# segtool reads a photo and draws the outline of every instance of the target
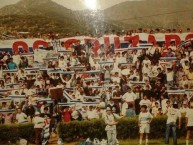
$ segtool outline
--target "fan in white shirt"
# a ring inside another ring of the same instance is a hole
[[[148,98],[147,100],[147,96],[144,96],[143,98],[139,103],[140,106],[145,105],[146,105],[148,110],[150,109],[152,103],[151,102]]]
[[[70,63],[72,67],[73,66],[79,64],[79,62],[76,56],[74,55],[71,59]]]
[[[136,63],[138,59],[139,55],[137,54],[137,50],[134,50],[132,55],[133,57],[133,62],[131,63]]]
[[[60,77],[62,81],[62,82],[66,84],[66,88],[70,88],[71,87],[71,83],[73,79],[73,77],[72,75],[70,79],[69,80],[66,76],[64,79],[64,75],[61,75],[60,73]]]
[[[167,82],[173,81],[174,77],[174,73],[171,68],[168,68],[167,71],[166,76]]]
[[[119,84],[120,83],[120,79],[119,74],[118,72],[115,72],[115,76],[113,78],[112,76],[112,81],[115,82],[117,82]]]
[[[39,77],[38,75],[38,77],[34,83],[34,86],[40,86],[38,87],[43,88],[44,86],[43,80],[42,82],[40,75]]]
[[[148,74],[146,73],[143,74],[143,79],[142,80],[143,82],[148,81],[150,80]]]
[[[151,103],[151,108],[155,107],[157,103],[158,105],[158,107],[160,107],[160,103],[158,99],[157,101],[155,97],[153,97]]]
[[[96,70],[99,70],[100,68],[100,66],[97,62],[95,58],[93,62],[91,65],[93,68],[94,66]]]
[[[175,52],[177,49],[176,45],[175,47],[175,42],[171,42],[171,45],[167,48],[171,48],[171,50]]]
[[[188,59],[184,53],[182,56],[183,57],[180,61],[180,63],[183,67],[185,65],[185,61],[188,61],[189,63],[189,57]]]
[[[157,70],[159,67],[159,65],[153,65],[152,68],[152,72],[156,73],[157,74],[158,74],[158,70]]]
[[[155,102],[154,108],[153,106],[152,108],[152,112],[153,116],[157,116],[158,110],[160,108],[158,102]]]
[[[35,49],[34,52],[34,61],[43,63],[44,62],[43,58],[45,58],[48,53],[48,52],[43,50],[37,49]]]
[[[106,60],[109,62],[114,62],[114,59],[108,55],[107,56]]]
[[[186,116],[186,114],[189,109],[187,103],[188,102],[184,102],[182,107],[180,108],[180,112],[182,116]]]
[[[147,107],[146,105],[142,105],[141,107],[141,111],[139,115],[138,121],[139,129],[140,137],[139,141],[139,145],[142,145],[143,135],[146,134],[146,145],[148,144],[148,135],[150,132],[150,124],[152,120],[153,117],[150,112],[147,111]]]
[[[151,71],[151,69],[148,64],[145,64],[142,69],[142,73],[145,74],[146,72],[149,76],[149,74]]]
[[[150,55],[151,56],[154,54],[157,47],[154,47],[154,46],[150,48],[149,47],[148,52]]]
[[[166,99],[162,94],[161,99],[161,105],[162,111],[164,114],[163,109],[165,112],[166,108],[168,99]]]
[[[189,145],[189,142],[190,134],[193,130],[193,112],[192,114],[193,110],[193,101],[191,97],[190,102],[190,107],[191,108],[187,109],[186,114],[186,126],[187,130],[186,139],[186,145]]]
[[[13,63],[14,61],[17,65],[18,66],[20,62],[20,58],[21,59],[19,54],[15,54],[11,57],[13,58]]]
[[[134,73],[131,69],[130,73],[129,80],[133,80],[136,76],[136,73]]]
[[[119,64],[120,63],[122,63],[122,56],[121,58],[120,52],[118,52],[116,58],[115,62]]]
[[[127,59],[125,54],[123,53],[121,57],[121,63],[127,63]]]
[[[25,93],[27,95],[25,96],[30,96],[36,93],[36,92],[35,88],[29,88],[31,89],[27,89]]]
[[[167,124],[174,123],[176,123],[178,118],[181,118],[181,114],[178,108],[178,105],[174,103],[173,106],[174,107],[169,108],[167,112],[167,118],[168,116],[167,120]]]
[[[94,106],[89,106],[89,110],[87,110],[87,116],[88,120],[97,119],[99,118],[99,116],[97,112],[93,107]]]
[[[136,100],[137,96],[132,92],[131,93],[131,88],[128,88],[128,92],[125,93],[122,97],[123,100],[128,103],[132,103]]]
[[[150,65],[151,65],[151,62],[147,56],[146,56],[142,63],[143,65],[147,65],[145,64]]]
[[[67,66],[66,61],[65,61],[63,56],[61,56],[58,62],[58,67],[61,68],[66,68]]]
[[[189,61],[185,61],[185,64],[183,65],[183,69],[186,75],[190,72],[189,71],[190,66]]]
[[[179,118],[178,125],[179,130],[181,126],[181,114],[178,108],[178,102],[174,101],[173,106],[174,107],[169,108],[167,112],[167,117],[166,128],[165,143],[165,144],[169,144],[170,132],[172,129],[173,140],[173,144],[176,145],[177,145],[177,141],[176,132],[177,125],[176,123],[178,118]]]
[[[180,80],[179,85],[179,87],[184,88],[188,88],[189,84],[189,81],[186,75],[185,74],[182,78],[182,80]]]
[[[27,120],[27,115],[20,110],[22,109],[19,109],[17,110],[16,119],[19,124],[25,123],[29,122]]]

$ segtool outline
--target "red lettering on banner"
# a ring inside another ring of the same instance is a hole
[[[77,44],[78,40],[76,39],[68,39],[68,40],[64,42],[64,45],[67,50],[73,43]]]
[[[104,37],[104,46],[105,50],[108,50],[110,45],[110,38],[108,37]]]
[[[119,37],[115,37],[114,40],[114,45],[115,49],[120,48],[120,41]]]
[[[34,42],[33,45],[33,49],[38,49],[39,47],[40,46],[44,46],[42,47],[47,48],[48,47],[48,43],[42,40],[38,40]]]
[[[175,44],[176,46],[180,44],[181,42],[181,40],[179,36],[175,34],[170,34],[172,35],[165,35],[165,39],[166,47],[170,46],[170,43],[174,40],[175,40]]]
[[[188,34],[185,38],[185,40],[189,40],[189,39],[193,38],[193,34]]]
[[[18,54],[19,52],[19,46],[21,46],[23,50],[27,53],[29,52],[28,44],[25,42],[21,41],[18,41],[14,42],[12,47],[13,49],[13,53],[14,53]]]
[[[153,43],[155,45],[157,43],[155,37],[156,36],[150,35],[148,37],[148,43]]]
[[[98,55],[98,51],[100,47],[100,44],[98,40],[95,40],[94,43],[94,47],[93,52],[94,50],[94,55],[97,56]]]
[[[126,41],[131,42],[133,47],[136,47],[139,42],[140,38],[139,40],[139,35],[135,35],[135,36],[128,37],[124,37],[124,41]]]
[[[175,41],[177,46],[178,45],[182,42],[181,41],[192,39],[193,39],[193,33],[188,34],[184,33],[182,39],[184,40],[181,40],[181,38],[179,34],[163,34],[158,38],[156,37],[152,34],[146,35],[148,34],[142,35],[138,35],[125,37],[116,37],[112,38],[110,37],[106,37],[97,39],[89,38],[91,39],[85,37],[85,39],[81,39],[82,42],[85,43],[89,40],[94,44],[94,52],[96,56],[97,54],[97,52],[100,47],[103,43],[104,41],[104,48],[107,50],[109,47],[111,43],[110,42],[111,39],[114,40],[114,44],[115,48],[120,48],[121,43],[120,42],[124,40],[132,44],[133,47],[137,46],[140,40],[144,41],[148,41],[148,43],[153,43],[155,44],[156,42],[163,41],[165,40],[166,46],[167,47],[170,45],[171,41]],[[12,40],[16,42],[13,42],[9,47],[11,48],[12,46],[14,53],[18,53],[19,51],[19,47],[21,47],[26,53],[29,52],[29,47],[32,47],[35,49],[41,46],[41,45],[47,48],[48,44],[47,42],[43,40],[31,39],[31,40],[26,39],[24,40]],[[63,47],[65,47],[68,49],[73,43],[76,44],[77,44],[78,40],[78,38],[65,38],[68,39],[62,42],[64,43]],[[102,44],[99,43],[99,39],[100,40],[103,39]],[[4,40],[6,41],[10,41],[6,44],[10,44],[11,41],[10,40]],[[2,48],[5,46],[2,43],[0,48]],[[31,46],[31,41],[34,42]],[[141,36],[141,38],[139,37]]]

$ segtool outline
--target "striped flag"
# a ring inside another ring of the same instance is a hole
[[[17,73],[19,71],[16,69],[12,69],[14,70],[3,70],[3,73]]]
[[[160,60],[170,61],[175,60],[177,60],[177,57],[161,57]]]
[[[16,111],[13,109],[0,109],[0,113],[12,113]]]
[[[176,94],[181,95],[185,94],[185,90],[167,90],[168,95],[175,95]]]
[[[58,106],[71,106],[75,105],[75,102],[70,102],[66,103],[58,103]]]

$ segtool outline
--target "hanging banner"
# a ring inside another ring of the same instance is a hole
[[[58,40],[57,45],[56,41],[47,40],[39,39],[24,39],[4,40],[0,40],[0,51],[4,51],[8,50],[13,52],[11,53],[18,53],[21,48],[25,53],[33,52],[34,49],[42,48],[46,48],[50,45],[55,45],[62,50],[63,49],[67,49],[71,47],[73,45],[77,45],[80,41],[80,44],[85,44],[85,45],[89,43],[94,49],[93,49],[95,54],[101,46],[107,49],[112,45],[113,45],[114,49],[122,48],[126,48],[130,45],[134,47],[138,46],[139,42],[147,43],[151,43],[155,44],[159,42],[165,42],[167,48],[169,46],[171,42],[175,42],[176,45],[178,45],[183,41],[188,40],[193,38],[193,33],[176,33],[174,34],[170,33],[166,34],[168,33],[162,34],[164,33],[152,34],[140,33],[135,35],[129,36],[123,36],[119,37],[115,35],[111,35],[98,38],[95,38],[83,36],[64,38]]]

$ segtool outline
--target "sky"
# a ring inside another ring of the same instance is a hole
[[[73,10],[81,10],[86,8],[93,9],[105,9],[112,6],[122,2],[129,1],[138,1],[136,0],[53,0],[53,1],[66,7]],[[14,4],[18,2],[20,0],[0,0],[0,8],[7,5],[12,4]]]

